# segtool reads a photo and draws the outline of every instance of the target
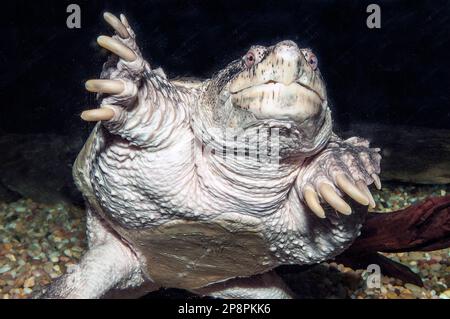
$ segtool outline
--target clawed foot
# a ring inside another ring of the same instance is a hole
[[[345,215],[349,215],[352,211],[351,206],[342,199],[344,193],[360,204],[366,206],[375,207],[375,203],[372,195],[367,186],[374,183],[379,190],[382,186],[379,178],[381,155],[379,154],[380,149],[369,148],[369,141],[355,137],[344,141],[336,140],[332,141],[324,151],[308,163],[306,168],[300,174],[297,183],[300,196],[315,215],[321,218],[325,218],[325,211],[322,206],[321,201],[328,204],[337,211]]]
[[[124,15],[120,15],[120,19],[110,13],[105,12],[104,17],[105,21],[114,29],[116,33],[113,37],[103,36],[99,36],[97,41],[100,46],[117,56],[115,65],[104,71],[102,75],[103,79],[90,80],[86,82],[86,89],[90,92],[98,93],[108,95],[103,100],[101,107],[93,110],[84,111],[81,116],[84,121],[109,121],[115,118],[119,118],[123,108],[128,106],[136,100],[138,89],[138,83],[142,77],[146,70],[150,70],[148,63],[143,59],[135,40],[135,35]]]

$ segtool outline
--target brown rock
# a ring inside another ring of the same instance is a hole
[[[388,292],[386,296],[387,296],[388,299],[398,299],[399,297],[398,295],[393,292]]]
[[[35,286],[35,278],[33,277],[29,277],[31,278],[26,279],[23,285],[25,289],[26,288],[31,288]]]
[[[405,287],[411,291],[416,297],[421,297],[422,295],[422,289],[419,287],[415,285],[408,283],[404,285],[406,286]]]

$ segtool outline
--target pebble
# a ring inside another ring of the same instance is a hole
[[[407,283],[403,286],[405,286],[405,288],[409,289],[412,293],[413,294],[417,297],[421,297],[422,295],[422,289],[414,284]]]
[[[16,262],[16,259],[14,255],[12,254],[6,254],[5,257],[7,257],[10,261],[15,262]]]
[[[57,256],[52,256],[51,258],[50,256],[50,261],[54,263],[60,262],[59,261],[59,257]]]
[[[396,293],[392,292],[388,292],[386,295],[388,299],[398,299],[399,297]]]
[[[5,265],[1,267],[0,268],[0,274],[6,273],[7,272],[11,270],[11,266],[9,265]]]
[[[424,256],[423,257],[423,253],[417,252],[411,252],[408,257],[413,260],[415,261],[418,260],[423,260]]]
[[[445,291],[440,294],[439,297],[441,299],[450,299],[450,289],[449,289]]]
[[[23,291],[25,294],[30,294],[34,291],[32,289],[28,288],[24,288]]]
[[[20,206],[18,207],[16,207],[15,211],[19,213],[22,213],[26,211],[26,207]]]
[[[436,263],[430,266],[430,268],[431,270],[435,271],[439,271],[441,267],[441,264],[437,263]]]
[[[35,278],[33,277],[29,277],[31,278],[26,279],[23,284],[24,288],[31,288],[35,286]]]

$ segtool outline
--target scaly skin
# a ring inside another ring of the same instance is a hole
[[[218,297],[289,297],[293,296],[270,269],[282,264],[312,264],[332,258],[346,249],[358,235],[369,205],[374,203],[367,186],[378,180],[380,157],[378,149],[371,149],[367,141],[357,137],[344,141],[332,133],[332,122],[325,87],[314,55],[310,49],[300,49],[291,41],[283,41],[271,47],[254,46],[242,59],[234,61],[210,79],[202,82],[169,81],[160,69],[153,70],[143,58],[135,41],[135,35],[123,15],[120,19],[105,13],[105,19],[118,33],[112,38],[100,37],[98,43],[116,54],[105,65],[100,80],[87,81],[87,90],[100,94],[101,108],[84,112],[82,118],[89,121],[100,121],[74,164],[74,177],[87,202],[89,251],[77,267],[54,283],[41,297],[54,298],[98,298],[115,289],[142,289],[141,293],[161,286],[183,288],[202,294]],[[254,157],[265,145],[260,134],[270,129],[270,158]],[[225,157],[220,153],[225,147],[228,152]]]

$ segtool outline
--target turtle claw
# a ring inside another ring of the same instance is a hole
[[[338,174],[335,178],[337,186],[344,192],[357,202],[361,204],[362,205],[367,206],[369,203],[369,199],[366,194],[359,189],[350,179],[345,176],[345,174]]]
[[[351,207],[342,199],[330,184],[324,182],[319,185],[319,192],[322,198],[332,207],[337,211],[342,214],[347,215],[351,215],[352,211]]]
[[[130,35],[125,24],[114,15],[108,12],[105,12],[103,16],[105,21],[112,27],[121,38],[126,39],[130,37]]]
[[[310,187],[306,187],[304,191],[303,196],[308,206],[314,214],[320,218],[325,218],[325,212],[323,208],[320,203],[319,198],[316,191],[311,187],[309,186]]]
[[[89,122],[108,121],[109,121],[113,118],[115,114],[114,110],[108,107],[104,106],[100,108],[85,111],[81,114],[81,118],[85,121]]]
[[[121,113],[121,108],[125,108],[129,105],[134,102],[137,97],[137,88],[135,84],[129,81],[120,79],[116,80],[96,79],[92,80],[88,80],[85,84],[86,90],[95,93],[106,94],[110,95],[103,99],[102,104],[100,109],[91,110],[83,112],[81,116],[83,120],[91,122],[96,121],[107,121],[112,120],[114,116]]]
[[[86,82],[85,86],[87,91],[95,93],[117,94],[115,95],[121,94],[124,90],[125,88],[123,82],[116,80],[106,80],[98,79],[96,80],[90,80]]]
[[[375,185],[378,190],[381,190],[382,187],[380,179],[378,175],[376,174],[372,174],[371,177],[373,178],[374,182]]]
[[[130,25],[125,15],[124,14],[120,14],[120,19],[122,23],[126,28],[130,28]]]
[[[106,36],[99,36],[97,40],[97,43],[102,47],[110,51],[118,56],[122,59],[128,62],[132,62],[136,60],[137,59],[137,55],[129,48],[117,40],[113,38]]]
[[[364,192],[369,200],[369,207],[373,209],[374,207],[375,209],[376,205],[373,196],[370,191],[365,182],[361,180],[360,180],[356,182],[357,187],[363,192]]]

